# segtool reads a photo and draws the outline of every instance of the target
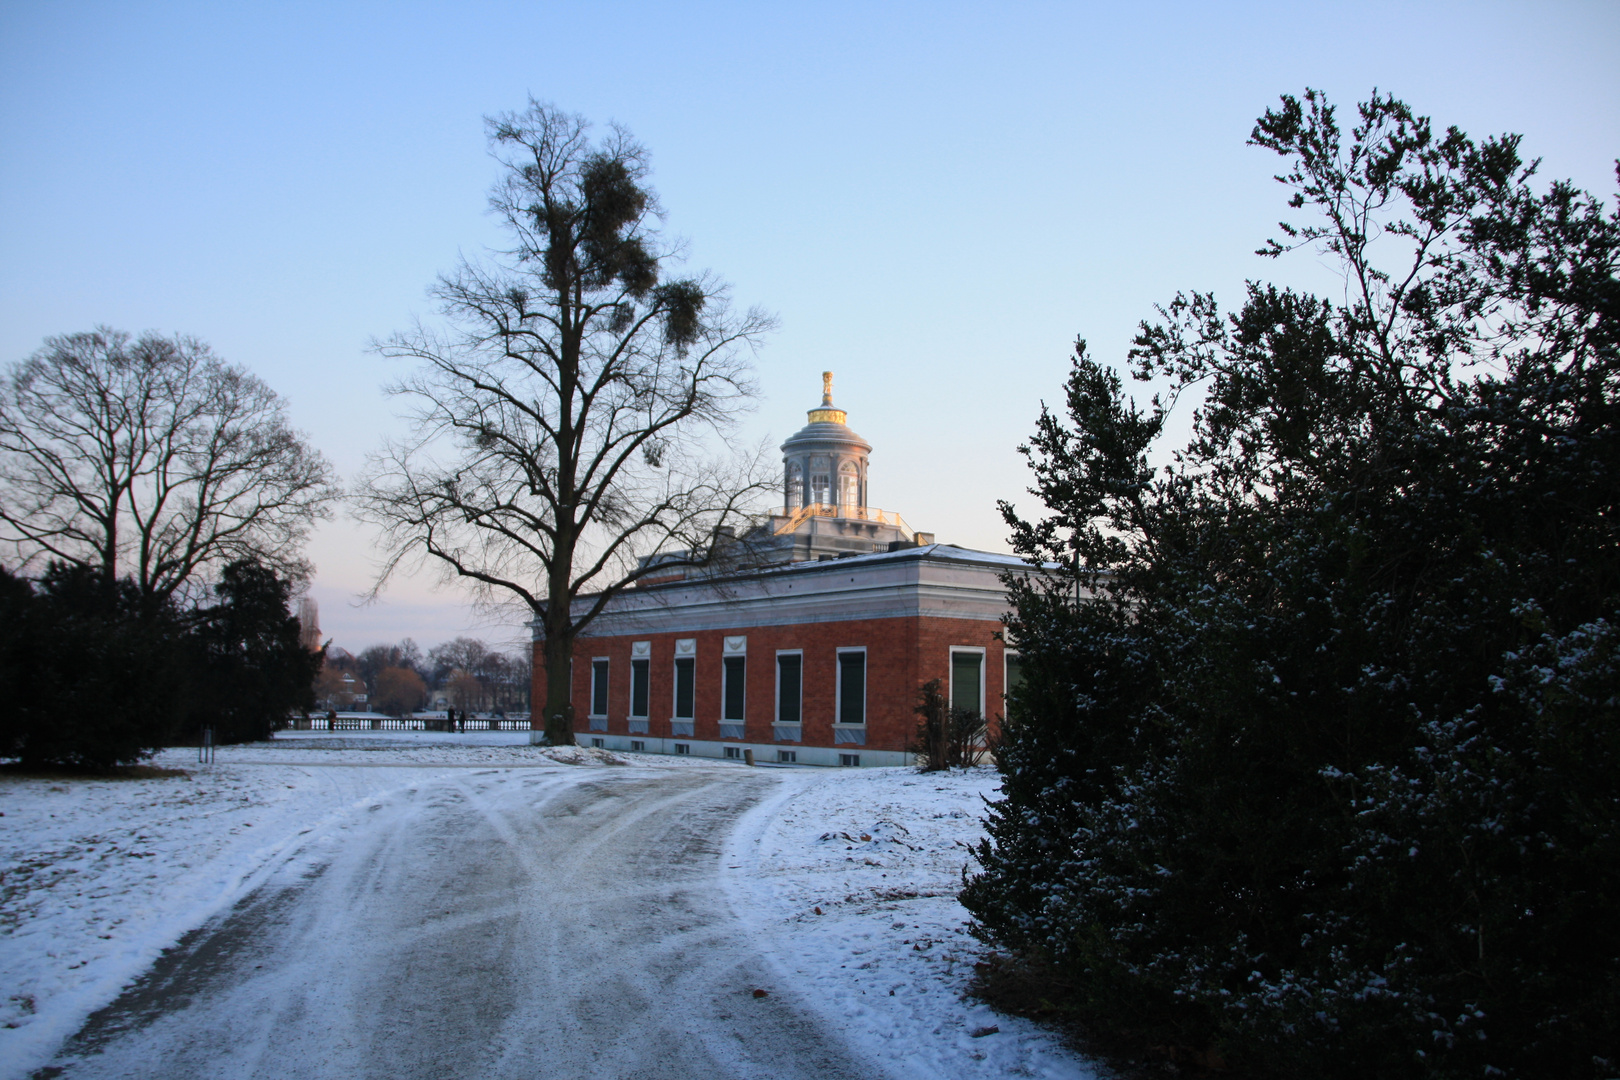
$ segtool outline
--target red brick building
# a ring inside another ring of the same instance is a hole
[[[783,444],[785,503],[758,532],[742,539],[749,563],[723,575],[667,580],[620,595],[575,644],[571,691],[578,741],[607,749],[733,758],[825,765],[892,765],[908,763],[919,687],[935,678],[947,687],[952,706],[975,709],[995,724],[1015,661],[998,637],[1007,603],[1000,574],[1025,567],[1014,557],[935,544],[931,534],[915,533],[896,515],[865,505],[868,444],[846,426],[844,412],[833,408],[828,374],[821,408],[809,411],[810,424]],[[537,644],[533,701],[545,700],[544,671]]]

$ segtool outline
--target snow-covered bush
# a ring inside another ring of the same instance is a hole
[[[1267,250],[1307,246],[1342,262],[1349,290],[1340,304],[1257,283],[1231,318],[1207,295],[1180,296],[1137,335],[1132,374],[1205,395],[1189,445],[1157,475],[1146,463],[1167,411],[1127,401],[1119,378],[1079,350],[1061,413],[1044,412],[1027,450],[1044,513],[1030,520],[1004,505],[1017,547],[1033,560],[1070,569],[1035,586],[1012,581],[1024,671],[998,750],[1005,785],[964,897],[982,936],[1054,971],[1072,1009],[1099,1031],[1277,1076],[1612,1076],[1620,1061],[1612,1017],[1620,1014],[1620,658],[1620,547],[1615,541],[1620,440],[1620,219],[1568,184],[1535,193],[1513,136],[1475,143],[1454,129],[1441,133],[1390,97],[1363,104],[1348,134],[1318,94],[1263,116],[1252,140],[1282,155],[1294,206],[1317,214]],[[1096,598],[1076,606],[1077,583]]]

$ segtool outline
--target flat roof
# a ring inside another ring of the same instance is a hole
[[[620,591],[583,635],[590,636],[684,628],[696,629],[922,615],[999,620],[1006,610],[1005,587],[998,579],[1003,572],[1035,569],[1018,556],[967,549],[947,543],[750,568],[727,574],[687,577]],[[575,604],[590,604],[601,593],[576,596]]]

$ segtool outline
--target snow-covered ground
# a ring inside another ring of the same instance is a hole
[[[220,748],[215,764],[198,767],[195,750],[166,750],[152,764],[185,769],[186,776],[131,780],[0,778],[0,1078],[24,1077],[50,1059],[57,1046],[188,931],[227,911],[310,838],[354,817],[386,793],[459,769],[543,769],[587,773],[628,762],[639,768],[740,768],[669,757],[529,747],[524,733],[355,732],[286,734],[270,744]],[[891,1076],[1090,1076],[1090,1068],[1037,1028],[962,999],[976,946],[961,930],[966,914],[954,898],[967,849],[979,834],[980,797],[996,787],[993,771],[924,775],[905,769],[773,770],[775,793],[744,816],[721,860],[725,884],[756,945],[795,991]]]
[[[857,1043],[864,1055],[895,1077],[1093,1077],[1093,1068],[1062,1046],[1058,1037],[1023,1019],[1001,1015],[964,995],[981,946],[965,932],[966,911],[956,899],[970,847],[982,836],[983,798],[995,794],[1000,778],[992,769],[923,774],[909,768],[824,771],[784,783],[777,794],[747,815],[727,848],[725,862],[733,904],[774,960],[829,1022]]]

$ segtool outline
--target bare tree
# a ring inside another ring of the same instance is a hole
[[[7,372],[0,387],[0,542],[10,547],[24,566],[52,559],[93,569],[110,580],[128,576],[147,600],[166,600],[201,573],[246,558],[294,579],[308,574],[299,552],[313,521],[325,517],[337,493],[331,467],[288,423],[285,404],[270,388],[240,367],[225,363],[195,338],[146,334],[133,341],[124,333],[103,329],[47,339],[39,351]]]
[[[387,667],[377,674],[377,691],[373,694],[375,710],[391,716],[407,717],[425,703],[428,691],[425,683],[417,672],[409,668]]]
[[[430,670],[419,646],[412,638],[407,637],[395,644],[378,644],[367,647],[355,659],[355,666],[369,693],[377,693],[377,678],[384,669],[395,667],[414,671],[425,680]]]
[[[445,681],[445,689],[453,707],[477,711],[487,708],[487,690],[482,680],[475,674],[456,668]]]
[[[443,684],[455,670],[459,670],[476,674],[480,674],[487,657],[492,655],[486,643],[481,640],[462,636],[434,647],[427,652],[427,662],[434,684]]]
[[[491,649],[483,640],[462,636],[429,649],[427,657],[433,685],[444,687],[460,695],[454,703],[459,706],[504,710],[525,707],[528,699],[528,681],[532,679],[532,665],[525,649],[509,654]]]
[[[525,111],[486,120],[494,155],[506,169],[489,202],[513,242],[482,265],[465,262],[433,287],[450,329],[417,328],[379,343],[383,355],[420,362],[417,372],[392,390],[411,402],[412,436],[386,446],[354,493],[361,515],[381,527],[387,555],[378,588],[400,564],[427,561],[485,602],[520,601],[542,633],[546,673],[545,731],[552,744],[574,742],[565,715],[573,640],[617,594],[648,574],[711,563],[730,531],[745,524],[768,481],[760,453],[738,453],[731,440],[735,419],[754,395],[750,352],[775,322],[761,311],[732,312],[724,285],[709,276],[665,277],[681,253],[661,236],[643,148],[618,126],[594,144],[585,120],[532,101]],[[644,557],[662,552],[657,568]]]

